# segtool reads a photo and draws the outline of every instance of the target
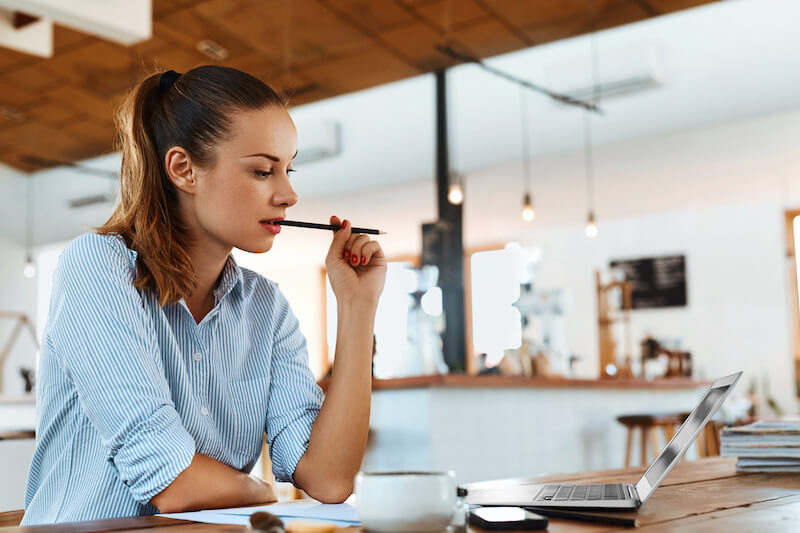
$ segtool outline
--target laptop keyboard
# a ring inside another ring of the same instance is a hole
[[[567,485],[551,484],[544,487],[533,501],[603,501],[627,499],[627,495],[623,484],[601,484],[579,485]]]

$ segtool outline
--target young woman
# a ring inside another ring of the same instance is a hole
[[[337,299],[338,325],[335,366],[325,401],[309,369],[306,343],[288,303],[274,282],[238,266],[230,253],[234,247],[251,252],[268,252],[282,227],[267,222],[283,218],[298,199],[289,180],[298,136],[283,99],[261,81],[235,69],[204,65],[180,75],[172,71],[148,77],[129,94],[117,117],[122,153],[120,204],[98,233],[79,236],[62,252],[56,272],[39,366],[37,441],[28,481],[23,525],[84,520],[276,501],[271,486],[250,475],[266,433],[276,480],[290,481],[321,502],[340,502],[349,495],[365,449],[369,419],[372,336],[376,306],[385,281],[386,263],[380,245],[364,235],[351,234],[349,220],[329,219],[342,228],[334,233],[325,264]]]

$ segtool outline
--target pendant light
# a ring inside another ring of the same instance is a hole
[[[595,218],[594,209],[594,186],[591,131],[590,117],[587,111],[584,111],[584,155],[588,210],[585,232],[587,237],[592,238],[596,237],[598,233],[598,229]]]
[[[448,196],[448,201],[454,205],[460,205],[463,201],[464,196],[461,181],[461,175],[452,170],[449,175]]]
[[[524,188],[522,218],[527,222],[532,221],[535,217],[535,212],[532,200],[530,181],[531,181],[530,170],[529,137],[527,114],[527,88],[520,86],[520,106],[521,132],[523,164],[523,182]]]
[[[25,243],[26,261],[23,270],[24,277],[30,279],[35,277],[36,273],[36,266],[34,262],[31,249],[32,245],[32,238],[34,215],[33,210],[34,206],[33,189],[33,177],[29,176],[25,178],[26,180],[26,213],[25,236]]]

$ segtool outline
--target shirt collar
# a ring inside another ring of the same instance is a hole
[[[240,290],[243,286],[243,275],[242,271],[232,254],[230,254],[222,271],[219,284],[214,293],[215,301],[218,302],[234,289],[238,287]]]

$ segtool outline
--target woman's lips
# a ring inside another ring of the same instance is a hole
[[[272,224],[272,223],[265,221],[260,222],[260,223],[265,229],[273,234],[278,234],[281,230],[281,226],[276,224]]]

